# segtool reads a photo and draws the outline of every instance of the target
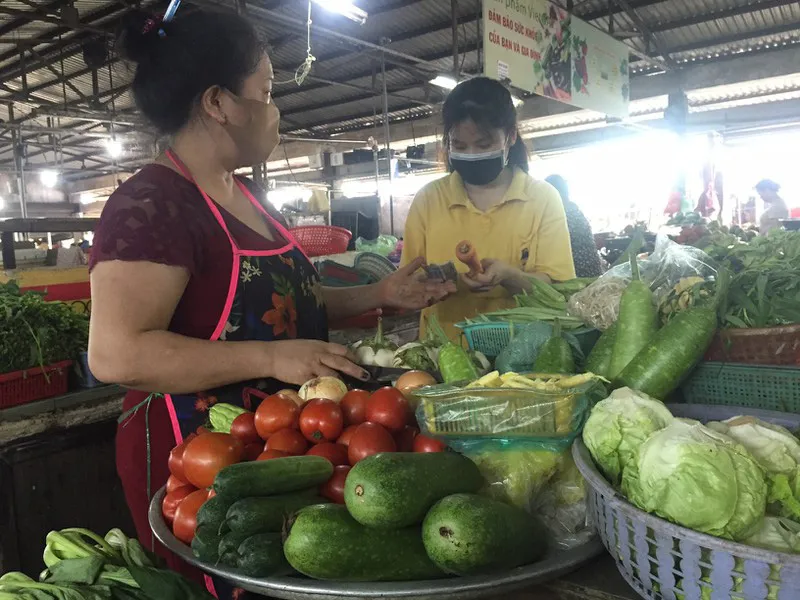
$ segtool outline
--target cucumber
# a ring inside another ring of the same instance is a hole
[[[315,504],[329,502],[323,498],[318,496],[316,489],[309,491],[273,496],[244,498],[232,504],[228,510],[225,519],[225,524],[233,531],[241,534],[254,535],[259,533],[276,532],[281,532],[287,519],[289,518],[301,508]]]
[[[220,537],[218,548],[218,562],[224,565],[235,568],[238,563],[238,547],[250,536],[241,534],[234,532],[228,532]]]
[[[367,528],[355,521],[344,506],[330,504],[307,507],[299,512],[284,544],[285,557],[295,570],[311,578],[336,581],[400,581],[425,580],[444,576],[442,571],[436,567],[428,557],[423,546],[419,527],[378,531]]]
[[[549,374],[574,374],[576,371],[575,362],[571,346],[561,335],[561,323],[556,317],[551,337],[541,347],[533,367],[534,373]]]
[[[355,520],[364,525],[371,527],[394,529],[421,523],[430,507],[445,496],[461,492],[476,492],[483,486],[484,480],[476,465],[466,457],[453,452],[435,453],[383,453],[370,456],[357,463],[347,475],[344,493],[346,506]]]
[[[266,577],[291,573],[292,571],[284,555],[281,533],[262,533],[249,537],[241,543],[238,549],[238,556],[237,567],[242,574],[252,577]]]
[[[615,323],[603,333],[587,357],[586,367],[586,371],[607,378],[609,377],[611,358],[613,353],[616,334],[616,330],[617,324]]]
[[[218,550],[220,541],[220,537],[217,532],[217,528],[211,524],[197,527],[191,546],[194,555],[200,560],[206,563],[212,564],[216,564],[219,558]]]
[[[197,514],[197,527],[213,526],[217,531],[225,519],[227,511],[231,504],[229,500],[220,496],[214,496],[206,501],[200,508]]]
[[[455,494],[442,499],[426,515],[422,528],[422,538],[426,551],[433,562],[446,573],[461,575],[481,574],[510,569],[535,562],[543,557],[547,549],[547,536],[545,528],[537,518],[516,507],[488,498],[471,494]]]
[[[302,490],[320,485],[328,480],[333,474],[333,465],[327,459],[317,456],[295,456],[263,461],[246,462],[230,465],[219,472],[214,482],[213,489],[219,495],[234,501],[246,497],[275,495]]]

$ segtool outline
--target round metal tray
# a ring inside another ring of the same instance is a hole
[[[427,581],[380,583],[361,583],[320,581],[299,577],[280,577],[260,579],[244,576],[231,569],[210,565],[197,560],[189,547],[176,539],[162,518],[161,505],[166,489],[161,488],[151,501],[149,512],[149,524],[156,538],[167,548],[189,563],[212,575],[218,576],[247,591],[273,598],[292,600],[392,599],[415,600],[468,600],[500,596],[505,593],[554,579],[569,572],[603,552],[603,547],[598,538],[570,551],[551,553],[542,561],[497,575],[466,577]]]

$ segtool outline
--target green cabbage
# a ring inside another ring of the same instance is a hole
[[[664,428],[673,420],[673,416],[664,404],[642,393],[626,388],[616,390],[606,399],[596,404],[589,417],[583,432],[583,440],[599,468],[612,484],[618,485],[624,468],[632,460],[637,449],[651,434]]]

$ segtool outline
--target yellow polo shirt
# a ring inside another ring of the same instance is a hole
[[[452,260],[460,273],[467,273],[468,267],[456,259],[455,250],[458,243],[466,239],[473,243],[480,259],[493,258],[531,273],[545,273],[558,282],[575,278],[569,234],[564,209],[558,192],[548,183],[536,180],[521,170],[515,169],[513,180],[502,202],[485,212],[478,210],[469,199],[461,178],[456,172],[431,183],[421,190],[413,201],[405,227],[402,261],[404,265],[421,255],[430,264],[441,264]],[[484,293],[473,293],[459,283],[459,292],[438,305],[424,310],[420,329],[423,336],[426,315],[436,314],[446,333],[455,341],[461,332],[453,324],[480,314],[514,306],[513,296],[501,286]]]

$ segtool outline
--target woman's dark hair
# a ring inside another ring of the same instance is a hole
[[[526,146],[518,133],[516,113],[511,94],[500,82],[486,77],[475,77],[460,84],[449,94],[444,104],[443,113],[445,136],[445,148],[449,148],[449,140],[452,129],[463,121],[472,120],[480,129],[503,129],[509,136],[517,131],[516,143],[509,149],[508,164],[528,172],[528,155]]]
[[[545,179],[545,181],[554,187],[559,193],[563,202],[567,202],[570,200],[568,183],[563,176],[556,174],[552,174]]]
[[[254,73],[265,51],[265,46],[255,28],[244,18],[232,12],[201,10],[185,5],[171,22],[165,23],[148,13],[136,11],[126,19],[118,43],[118,50],[122,57],[136,64],[132,87],[137,106],[162,134],[174,134],[189,122],[193,108],[207,89],[213,86],[219,86],[237,94],[246,78]]]
[[[777,194],[780,191],[781,187],[779,184],[772,180],[768,179],[763,179],[756,184],[755,189],[760,192],[772,192]]]

